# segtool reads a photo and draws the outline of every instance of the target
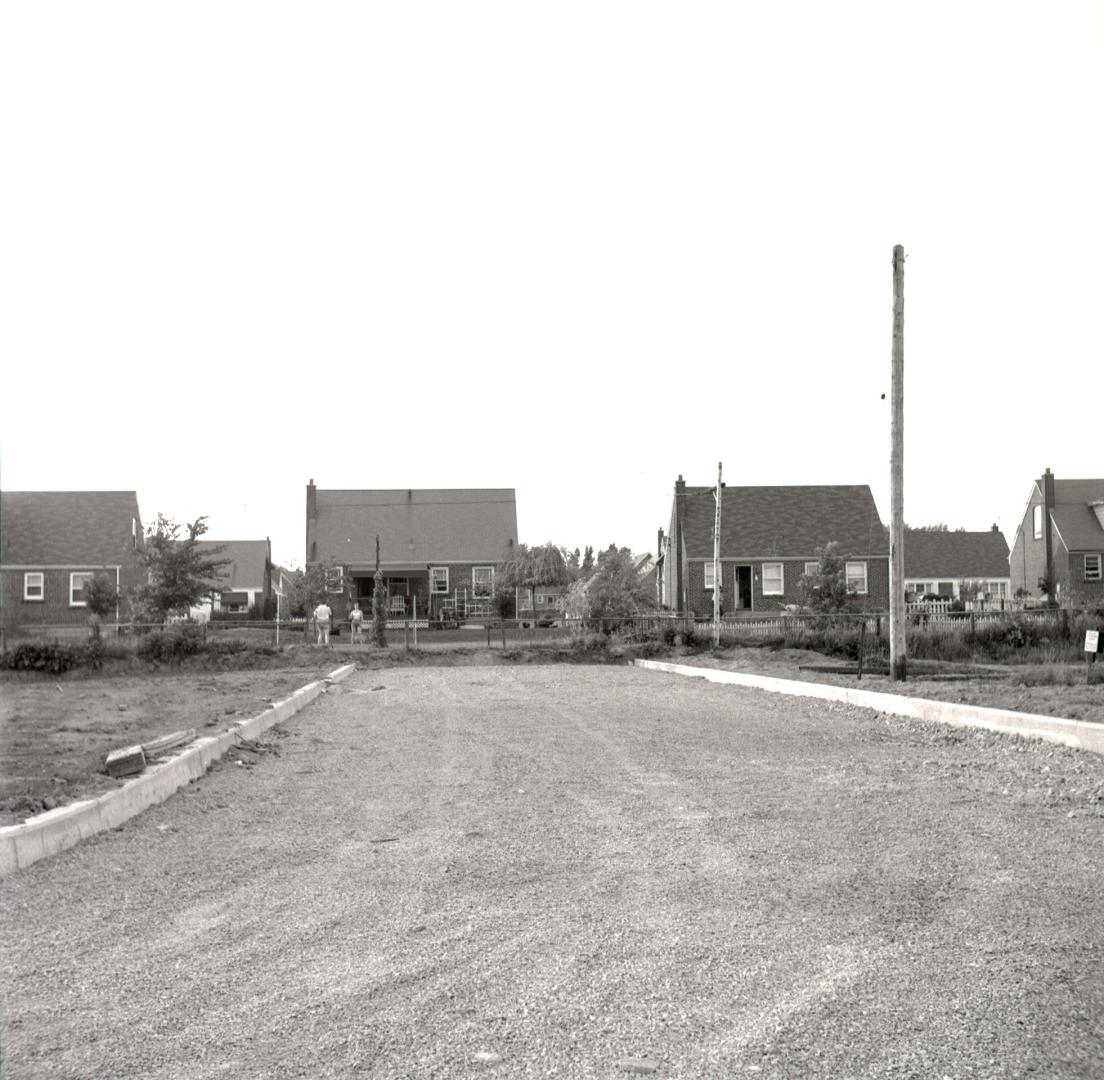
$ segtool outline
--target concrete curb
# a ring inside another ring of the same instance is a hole
[[[211,764],[237,744],[255,738],[272,726],[288,719],[325,692],[329,685],[341,681],[355,670],[355,665],[348,663],[324,678],[306,685],[258,715],[235,723],[230,729],[218,735],[199,738],[166,761],[148,767],[139,775],[121,786],[93,799],[69,804],[36,816],[19,825],[0,828],[0,878],[73,846],[89,836],[116,827],[150,806],[164,801],[175,791],[205,774]]]
[[[976,728],[1057,742],[1086,751],[1104,754],[1104,724],[955,703],[951,703],[854,688],[783,679],[694,666],[647,660],[635,660],[634,665],[642,668],[704,679],[712,682],[745,686],[770,692],[832,700],[929,722]]]

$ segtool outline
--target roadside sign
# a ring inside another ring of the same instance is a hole
[[[1102,652],[1101,643],[1101,632],[1098,630],[1086,630],[1084,650],[1088,653],[1096,654]]]

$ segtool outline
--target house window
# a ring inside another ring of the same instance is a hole
[[[986,590],[989,596],[994,598],[998,598],[1007,596],[1007,583],[1003,581],[988,581]]]
[[[1043,519],[1043,509],[1041,505],[1036,505],[1033,509],[1033,535],[1034,539],[1041,539],[1043,534],[1043,529],[1042,525]]]
[[[819,562],[815,561],[811,561],[804,564],[804,574],[807,576],[814,576],[818,573],[819,567]]]
[[[704,565],[704,588],[711,591],[715,586],[715,564],[712,562],[706,562]]]
[[[867,564],[864,560],[855,562],[846,562],[845,567],[846,583],[848,591],[860,594],[866,594],[868,590],[867,579]]]
[[[431,587],[432,594],[447,594],[449,590],[449,571],[448,567],[431,567],[430,571]]]
[[[764,596],[783,595],[784,591],[784,583],[783,564],[780,562],[762,563],[762,591]]]
[[[1100,553],[1088,554],[1084,555],[1085,581],[1098,581],[1102,580],[1102,557]]]
[[[24,575],[24,592],[23,599],[26,601],[44,601],[44,572],[26,572]]]
[[[74,572],[70,574],[70,594],[69,607],[85,607],[87,604],[83,596],[83,589],[86,583],[90,582],[93,578],[92,572]]]
[[[473,567],[472,576],[473,592],[477,596],[489,596],[493,594],[494,588],[494,566],[489,566]]]

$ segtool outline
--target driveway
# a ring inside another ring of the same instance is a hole
[[[1103,760],[1060,747],[986,734],[929,728],[872,712],[624,668],[532,667],[399,668],[359,672],[252,748],[224,760],[205,779],[119,829],[3,881],[5,987],[3,1076],[18,1077],[673,1077],[1086,1077],[1104,1075],[1104,818],[1093,793],[1104,780]]]

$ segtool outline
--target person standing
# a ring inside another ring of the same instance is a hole
[[[324,600],[315,608],[313,613],[317,628],[317,644],[330,646],[330,633],[332,617],[332,611]]]
[[[357,601],[349,615],[351,631],[351,643],[359,643],[361,640],[361,634],[364,616]]]

